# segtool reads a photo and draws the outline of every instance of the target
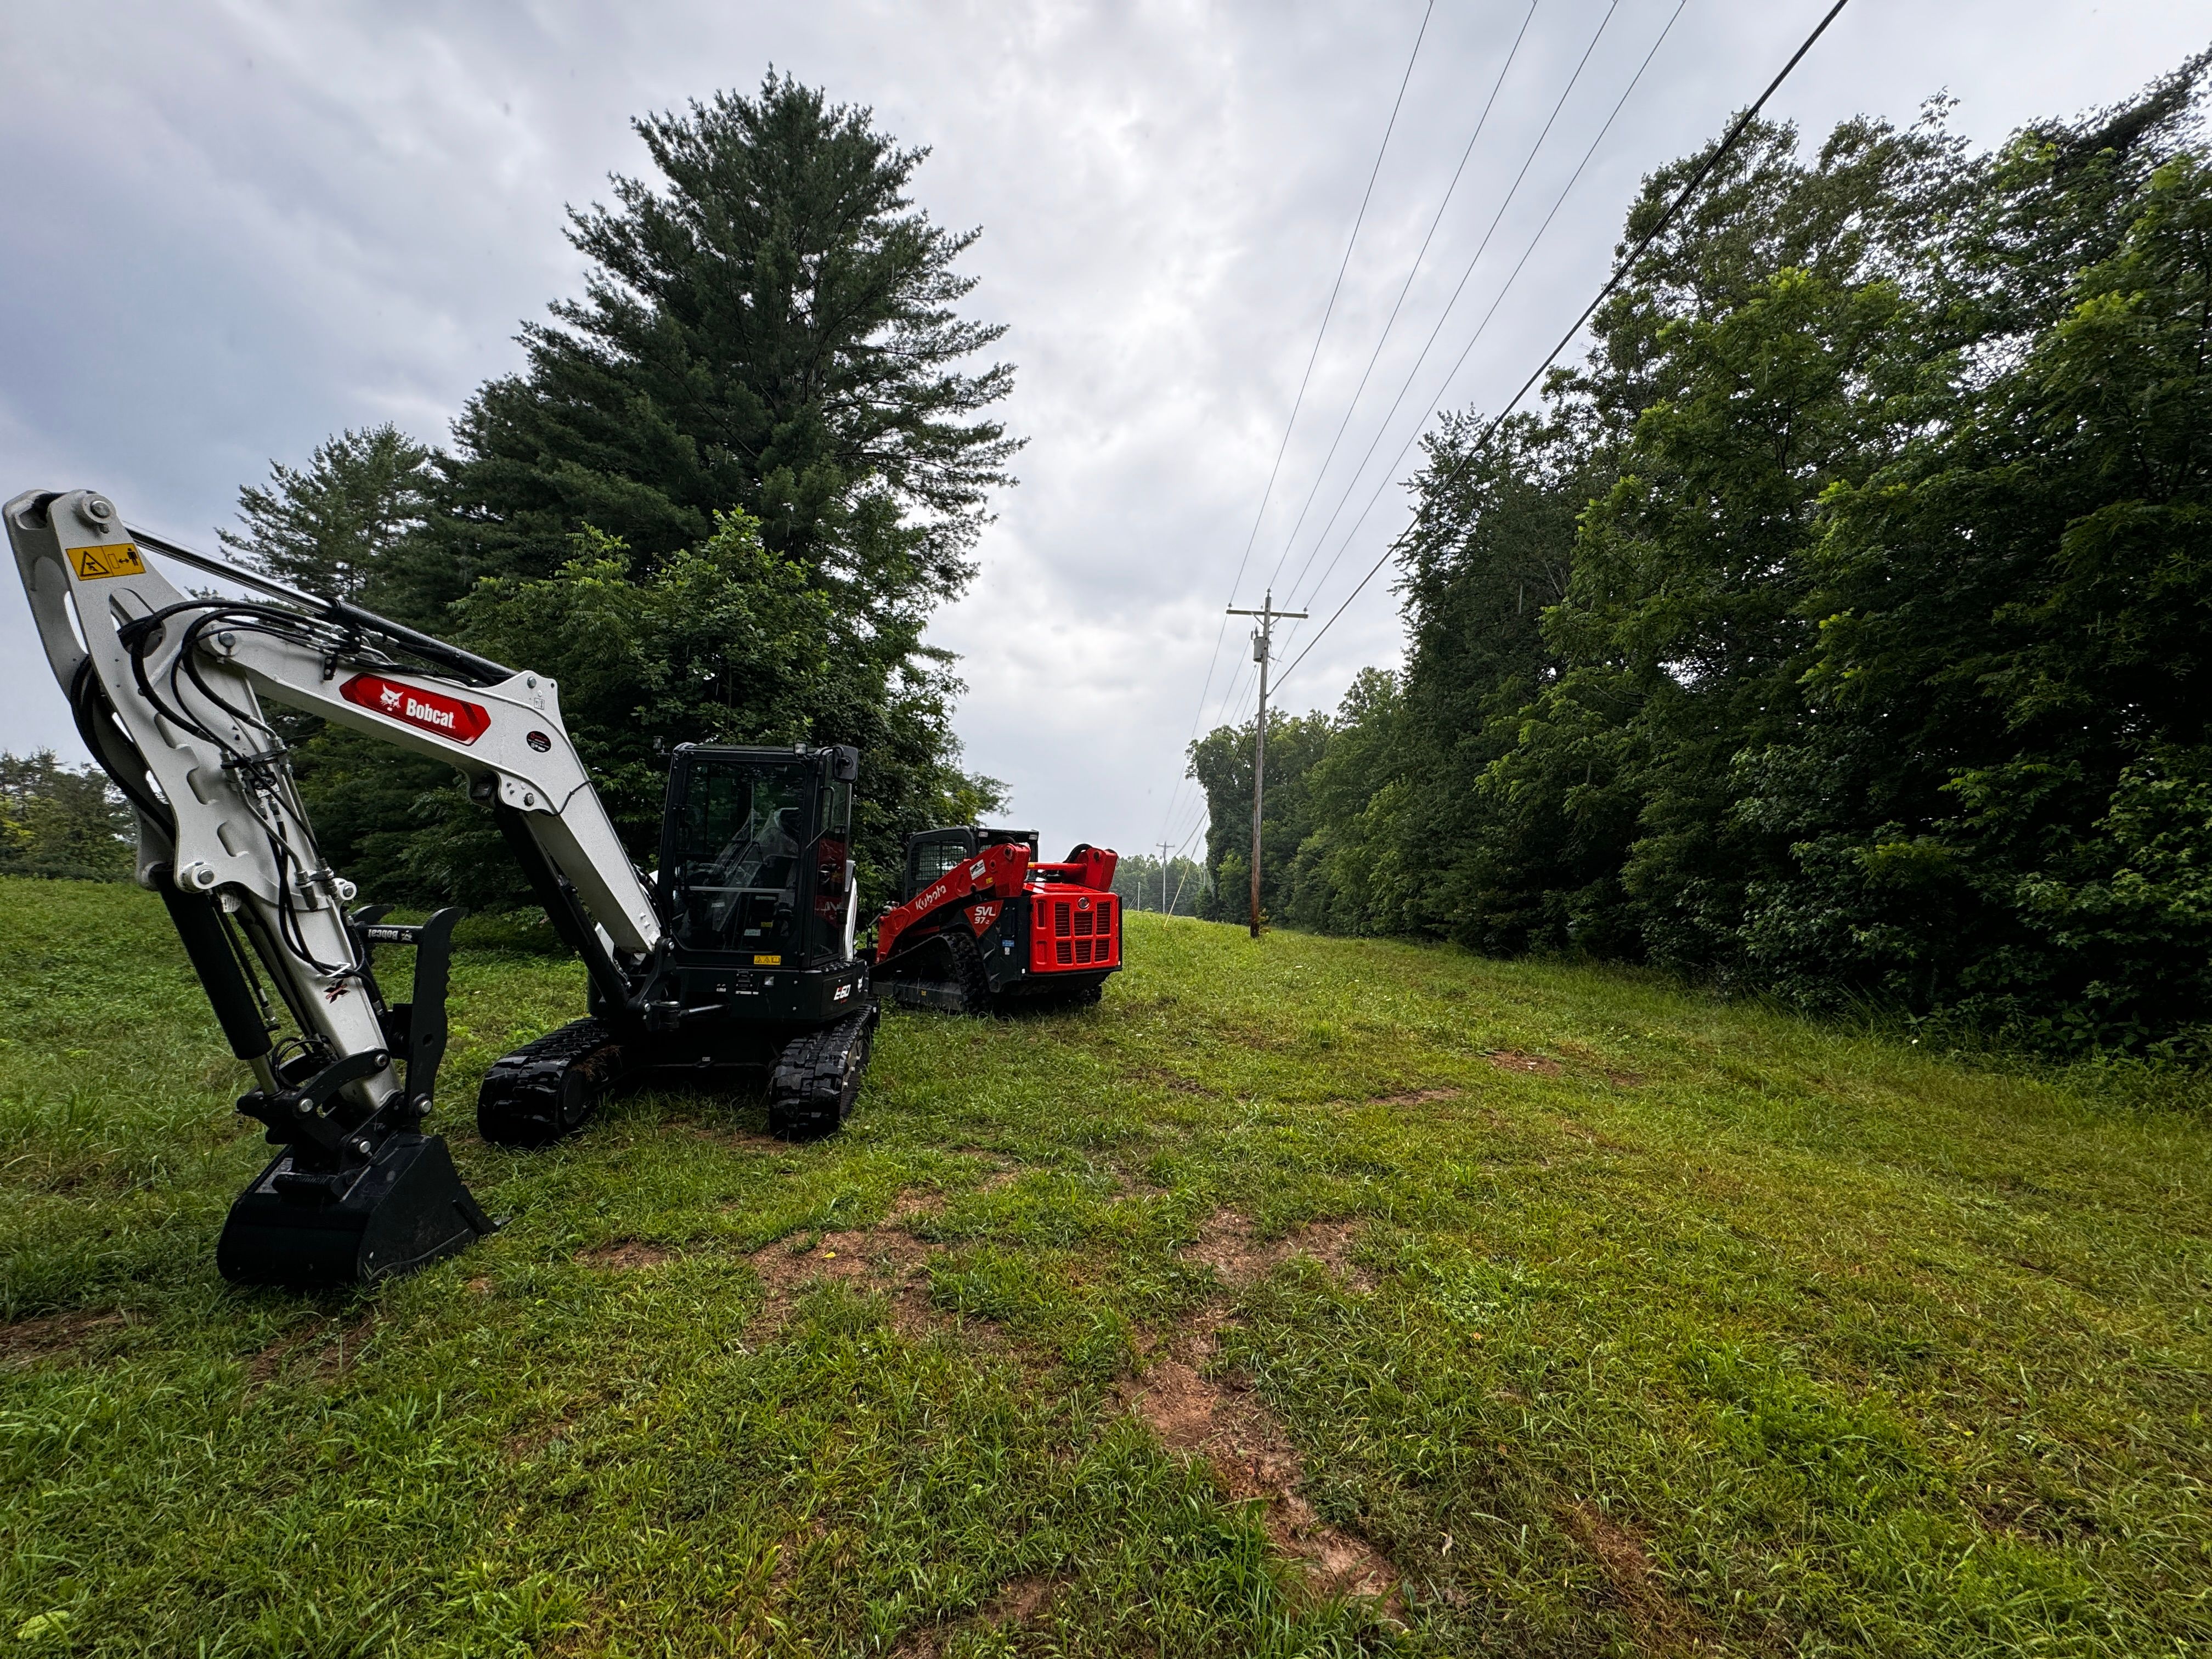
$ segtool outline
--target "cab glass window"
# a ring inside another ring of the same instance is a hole
[[[702,758],[692,763],[673,828],[676,845],[664,871],[671,923],[678,944],[688,948],[783,957],[794,966],[810,942],[801,937],[801,878],[809,847],[810,770],[804,766]]]

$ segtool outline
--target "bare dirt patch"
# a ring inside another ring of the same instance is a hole
[[[1582,1503],[1561,1506],[1558,1515],[1563,1526],[1599,1566],[1613,1595],[1630,1619],[1642,1648],[1657,1655],[1692,1655],[1710,1651],[1715,1644],[1711,1631],[1697,1612],[1674,1598],[1660,1582],[1644,1543],[1632,1529],[1608,1516],[1593,1504]]]
[[[901,1194],[884,1222],[867,1227],[819,1235],[811,1248],[801,1248],[806,1236],[778,1241],[754,1252],[749,1259],[762,1279],[765,1300],[763,1315],[771,1328],[780,1329],[787,1321],[792,1304],[805,1291],[824,1282],[843,1282],[890,1295],[893,1327],[904,1335],[918,1335],[928,1328],[930,1318],[926,1268],[933,1249],[903,1224],[935,1214],[944,1208],[944,1199],[934,1194]]]
[[[1616,1087],[1639,1087],[1645,1080],[1643,1074],[1631,1071],[1620,1070],[1608,1070],[1604,1074],[1607,1084]]]
[[[1121,1384],[1121,1400],[1148,1425],[1170,1451],[1205,1460],[1231,1498],[1264,1504],[1264,1524],[1273,1542],[1286,1555],[1299,1561],[1316,1586],[1329,1593],[1374,1596],[1390,1595],[1400,1576],[1389,1562],[1365,1541],[1322,1522],[1298,1490],[1303,1481],[1303,1462],[1279,1425],[1257,1400],[1232,1379],[1210,1379],[1201,1368],[1212,1350],[1214,1334],[1210,1329],[1155,1360],[1145,1374]]]
[[[1231,1498],[1263,1503],[1266,1529],[1279,1551],[1301,1563],[1310,1583],[1328,1593],[1393,1597],[1400,1576],[1390,1562],[1364,1540],[1323,1522],[1302,1494],[1303,1462],[1280,1425],[1237,1375],[1207,1376],[1229,1310],[1219,1301],[1198,1311],[1169,1342],[1152,1351],[1146,1370],[1118,1385],[1121,1402],[1146,1423],[1170,1451],[1205,1460]],[[1231,1290],[1247,1287],[1294,1255],[1309,1255],[1363,1291],[1372,1284],[1348,1259],[1362,1223],[1350,1218],[1310,1224],[1278,1239],[1260,1239],[1249,1216],[1223,1210],[1202,1223],[1198,1239],[1181,1252],[1185,1260],[1207,1265]]]
[[[1464,1091],[1453,1087],[1430,1087],[1397,1094],[1370,1097],[1365,1103],[1373,1106],[1396,1107],[1410,1107],[1431,1104],[1462,1097]]]
[[[933,1190],[915,1188],[902,1191],[894,1200],[885,1217],[884,1225],[902,1226],[909,1221],[931,1218],[941,1214],[947,1206],[944,1195]]]
[[[129,1313],[74,1311],[37,1317],[0,1326],[0,1363],[13,1367],[58,1358],[73,1358],[77,1351],[136,1322]]]
[[[1558,1061],[1548,1058],[1512,1050],[1499,1050],[1486,1052],[1484,1057],[1498,1069],[1549,1076],[1559,1076],[1563,1068]]]
[[[633,1271],[659,1267],[673,1259],[676,1253],[665,1248],[632,1239],[623,1239],[580,1253],[577,1259],[592,1267],[622,1271]]]
[[[1027,1577],[1009,1581],[985,1606],[967,1618],[915,1632],[894,1650],[894,1659],[936,1659],[954,1638],[965,1632],[1024,1626],[1037,1621],[1066,1580],[1060,1578]]]
[[[985,1615],[993,1623],[1012,1621],[1026,1622],[1042,1612],[1060,1586],[1057,1580],[1033,1577],[1015,1579],[1003,1588]]]
[[[1265,1240],[1257,1237],[1251,1218],[1234,1211],[1221,1211],[1202,1222],[1197,1240],[1180,1252],[1184,1260],[1209,1266],[1231,1289],[1242,1289],[1256,1282],[1279,1264],[1297,1255],[1310,1255],[1358,1290],[1372,1289],[1371,1279],[1348,1259],[1361,1224],[1356,1218],[1311,1223],[1282,1237]]]

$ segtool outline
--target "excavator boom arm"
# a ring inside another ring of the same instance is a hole
[[[108,497],[82,491],[25,493],[0,510],[47,659],[90,749],[137,814],[139,883],[161,894],[234,1048],[260,1085],[240,1102],[286,1151],[234,1208],[220,1259],[232,1278],[295,1283],[368,1277],[413,1266],[488,1228],[436,1138],[416,1133],[445,1038],[442,1007],[385,1005],[369,960],[374,939],[416,946],[417,1000],[444,996],[446,939],[459,912],[444,912],[419,929],[383,927],[346,909],[355,890],[323,861],[266,698],[450,763],[494,809],[540,890],[605,987],[618,956],[645,957],[660,943],[662,924],[563,726],[553,681],[501,667],[343,603],[302,595],[129,528]],[[183,592],[147,561],[149,547],[279,597],[274,601]],[[264,968],[299,1032],[278,1046],[253,967]]]

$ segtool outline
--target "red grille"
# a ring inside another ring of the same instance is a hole
[[[1033,912],[1031,964],[1034,970],[1084,968],[1111,969],[1120,966],[1120,916],[1116,901],[1111,895],[1092,892],[1058,898],[1037,897]]]

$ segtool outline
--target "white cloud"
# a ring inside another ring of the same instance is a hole
[[[874,112],[902,143],[932,146],[916,196],[940,223],[982,226],[975,312],[1012,325],[1002,350],[1020,369],[1007,419],[1031,441],[982,546],[980,580],[933,632],[965,658],[960,725],[973,764],[1013,784],[1016,816],[1056,843],[1086,838],[1138,850],[1156,838],[1228,592],[1420,12],[1420,4],[848,5],[173,5],[18,2],[0,21],[12,95],[0,108],[0,207],[12,234],[0,277],[0,491],[97,483],[147,520],[209,541],[241,484],[340,428],[389,418],[435,439],[475,386],[520,362],[513,334],[579,282],[562,209],[605,197],[605,175],[645,166],[629,117],[757,82],[769,62]],[[1984,141],[2035,115],[2119,99],[2204,42],[2200,6],[2055,0],[1856,1],[1775,105],[1812,132],[1861,109],[1905,120],[1931,92],[1958,94],[1963,127]],[[1489,406],[1512,388],[1597,285],[1640,173],[1703,141],[1771,75],[1820,9],[1812,0],[1694,0],[1449,395]],[[1437,9],[1240,600],[1256,599],[1522,14],[1509,4]],[[1546,0],[1285,574],[1296,571],[1607,3]],[[1585,77],[1314,569],[1323,567],[1419,412],[1673,3],[1622,0]],[[0,595],[1,746],[74,745],[17,599]],[[1388,581],[1378,578],[1291,682],[1293,706],[1328,704],[1360,664],[1393,659],[1400,644]],[[1389,488],[1317,595],[1325,614],[1402,521],[1402,497]],[[1228,629],[1223,670],[1249,668],[1240,623]]]

